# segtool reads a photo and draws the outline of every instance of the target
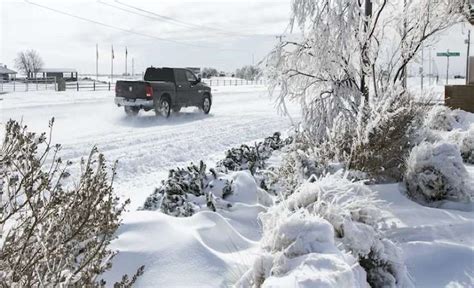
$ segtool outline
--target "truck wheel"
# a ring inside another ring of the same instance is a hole
[[[166,118],[168,118],[170,115],[171,109],[170,100],[167,98],[161,98],[159,102],[155,103],[155,111],[156,115],[160,115]]]
[[[202,107],[201,107],[204,113],[207,114],[210,112],[211,106],[211,100],[209,96],[205,96],[203,100]]]
[[[139,108],[135,107],[128,106],[124,106],[124,110],[127,116],[136,116],[139,112]]]

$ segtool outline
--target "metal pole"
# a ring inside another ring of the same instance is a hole
[[[429,83],[431,86],[432,82],[432,55],[431,50],[432,52],[432,47],[429,47]]]
[[[446,80],[446,85],[448,85],[449,69],[449,57],[450,59],[449,54],[449,49],[446,51],[448,52],[447,55],[447,65]]]
[[[424,83],[424,48],[422,44],[421,49],[421,90],[423,93]]]
[[[466,86],[469,82],[469,77],[470,79],[469,70],[469,65],[470,47],[470,38],[471,32],[472,31],[468,30],[468,37],[466,41],[467,43],[467,47],[466,64]]]
[[[96,81],[98,81],[98,56],[99,58],[98,53],[98,44],[96,44]]]

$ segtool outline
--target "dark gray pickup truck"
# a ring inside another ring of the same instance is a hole
[[[123,106],[126,114],[130,116],[136,116],[141,109],[146,111],[153,110],[159,115],[169,117],[171,111],[179,112],[182,107],[187,107],[194,106],[200,108],[205,114],[209,113],[212,102],[211,88],[204,83],[189,70],[181,68],[157,68],[151,67],[146,70],[144,77],[144,81],[117,81],[115,88],[115,104],[119,106]]]

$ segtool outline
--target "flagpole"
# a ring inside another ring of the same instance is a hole
[[[99,58],[98,51],[98,44],[96,44],[96,81],[98,81],[98,56]]]
[[[127,77],[127,69],[128,55],[127,47],[126,46],[125,55],[125,74]]]
[[[113,46],[112,44],[112,48],[111,63],[111,83],[113,83],[113,67],[114,53]]]

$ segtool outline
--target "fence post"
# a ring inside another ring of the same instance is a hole
[[[212,78],[210,81],[210,86],[212,86]]]
[[[55,75],[54,78],[54,87],[55,91],[58,91],[57,83],[57,79]]]
[[[110,92],[111,85],[110,81],[109,83],[108,81],[108,89]]]
[[[76,82],[77,90],[78,92],[79,90],[79,82]]]
[[[96,89],[96,84],[95,83],[97,82],[93,81],[93,91],[97,90]]]
[[[29,80],[26,80],[25,91],[28,91],[28,83],[29,85],[28,81]]]

